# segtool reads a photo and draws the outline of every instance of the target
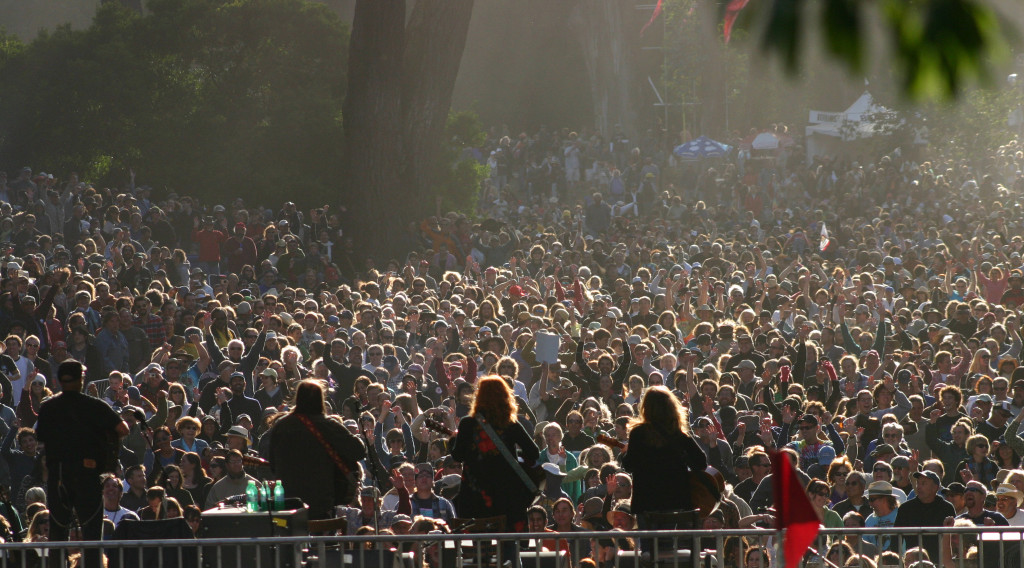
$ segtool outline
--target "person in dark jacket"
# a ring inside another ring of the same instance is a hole
[[[296,388],[295,408],[274,422],[270,431],[269,459],[271,468],[283,484],[286,498],[297,497],[309,506],[310,518],[319,519],[330,517],[334,507],[345,502],[339,491],[351,492],[359,489],[345,485],[347,481],[336,463],[332,453],[358,478],[358,461],[366,456],[366,447],[339,422],[325,416],[325,402],[323,386],[315,380],[302,380]],[[324,482],[336,479],[341,480],[341,484]],[[334,451],[329,453],[325,445]]]
[[[218,401],[220,409],[221,432],[224,433],[237,423],[240,416],[248,415],[253,422],[262,418],[263,408],[259,401],[245,395],[246,379],[240,372],[234,372],[229,379],[230,398],[222,389],[218,394]]]
[[[462,419],[450,454],[455,461],[463,463],[462,485],[454,507],[462,518],[472,518],[507,515],[506,530],[510,532],[525,532],[527,525],[527,509],[533,499],[533,492],[528,488],[510,462],[503,455],[481,424],[486,423],[514,456],[518,446],[525,468],[532,468],[537,462],[540,452],[532,437],[517,420],[513,394],[504,380],[493,375],[480,380],[477,393],[469,414]]]
[[[630,428],[628,448],[620,457],[623,468],[633,475],[633,491],[631,499],[631,512],[643,521],[643,513],[658,511],[687,511],[695,508],[690,489],[691,472],[703,472],[707,467],[707,457],[687,431],[689,423],[686,412],[672,393],[663,386],[654,386],[645,392],[639,406],[640,420]],[[640,530],[654,530],[662,527],[648,526],[644,522]]]

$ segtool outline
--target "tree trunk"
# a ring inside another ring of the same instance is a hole
[[[634,10],[634,3],[617,0],[584,0],[576,4],[569,17],[569,27],[581,45],[586,69],[590,84],[597,130],[606,136],[612,135],[614,124],[620,124],[628,135],[636,136],[637,116],[635,105],[639,80],[634,71],[636,67],[639,35],[638,30],[625,30],[626,24],[631,21],[630,12]]]
[[[454,88],[467,38],[474,0],[418,0],[415,4],[406,32],[406,43],[403,80],[403,122],[406,160],[402,177],[403,189],[412,192],[412,196],[421,205],[425,197],[435,190],[440,170],[450,165],[439,162],[443,145],[448,142],[442,139],[450,109]]]
[[[353,219],[352,236],[363,251],[392,251],[398,249],[403,225],[383,213],[400,199],[400,178],[402,151],[401,72],[405,41],[406,4],[404,0],[359,0],[356,5],[350,40],[347,92],[343,107],[345,176],[344,185],[357,213]]]
[[[347,93],[344,108],[346,186],[360,214],[355,220],[354,233],[360,245],[368,253],[397,254],[406,253],[405,227],[432,212],[434,201],[432,194],[438,168],[448,166],[440,162],[443,135],[469,26],[474,0],[418,0],[406,28],[406,4],[404,0],[357,0],[352,24]]]

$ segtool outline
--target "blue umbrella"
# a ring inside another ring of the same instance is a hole
[[[674,150],[674,154],[681,158],[695,159],[704,158],[722,157],[729,153],[730,146],[721,143],[704,136],[700,137],[678,146]]]

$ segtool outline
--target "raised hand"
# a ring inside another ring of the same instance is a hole
[[[391,474],[390,479],[392,485],[396,490],[405,490],[406,488],[405,480],[404,478],[397,468],[391,470]]]

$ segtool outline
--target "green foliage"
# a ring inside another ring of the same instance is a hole
[[[988,159],[992,151],[1011,140],[1017,132],[1013,132],[1007,123],[1010,112],[1018,107],[1021,101],[1021,91],[1012,89],[995,90],[973,89],[964,94],[955,105],[947,103],[930,105],[920,112],[921,121],[927,129],[930,146],[936,151],[946,155],[959,156],[978,162]]]
[[[825,0],[819,4],[796,0],[771,0],[767,2],[751,2],[739,18],[739,25],[759,29],[760,45],[765,51],[778,54],[789,73],[796,74],[807,55],[801,48],[801,42],[808,35],[812,17],[820,18],[820,36],[828,54],[857,74],[864,70],[864,53],[867,47],[888,41],[890,49],[883,57],[890,57],[898,73],[903,95],[912,100],[952,99],[961,93],[964,85],[973,81],[984,83],[992,82],[992,65],[1008,58],[1010,41],[1017,39],[1016,32],[999,16],[991,5],[983,0],[883,0],[869,2],[865,0]],[[884,37],[873,37],[864,21],[880,21]]]
[[[471,216],[475,211],[480,192],[481,184],[487,175],[487,167],[472,157],[468,150],[482,145],[486,138],[486,134],[477,115],[470,111],[450,112],[445,129],[445,139],[448,143],[441,162],[450,165],[444,169],[436,189],[436,194],[442,196],[442,211],[459,211]]]
[[[283,190],[299,190],[310,199],[321,199],[336,186],[341,140],[340,114],[347,57],[347,31],[339,19],[323,6],[300,0],[152,0],[146,17],[122,8],[116,3],[102,3],[90,27],[76,32],[65,26],[38,38],[26,46],[0,40],[0,134],[0,166],[9,169],[32,163],[63,173],[76,170],[98,183],[119,183],[127,179],[127,169],[133,168],[143,180],[161,180],[170,189],[200,194],[210,200],[242,194],[254,201],[276,197]]]

